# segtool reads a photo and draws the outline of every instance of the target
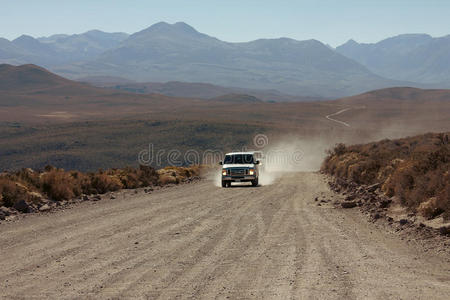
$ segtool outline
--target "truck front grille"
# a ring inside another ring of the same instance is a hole
[[[231,169],[230,170],[230,175],[233,176],[240,176],[247,175],[248,173],[248,169],[242,168],[233,168]]]

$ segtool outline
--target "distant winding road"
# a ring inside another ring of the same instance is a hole
[[[331,117],[336,116],[342,113],[351,109],[353,108],[346,108],[337,112],[327,115],[326,118],[327,119],[331,121],[333,121],[348,127],[352,127],[347,123],[333,118]]]

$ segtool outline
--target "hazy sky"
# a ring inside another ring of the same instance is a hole
[[[375,42],[388,37],[403,33],[427,33],[433,36],[441,36],[450,34],[450,1],[446,0],[313,0],[308,1],[296,0],[167,0],[161,1],[140,0],[0,0],[0,36],[11,40],[24,33],[36,37],[60,33],[81,33],[94,28],[109,32],[121,31],[131,33],[141,30],[159,21],[174,22],[183,21],[193,26],[199,31],[226,41],[247,41],[259,38],[290,37],[300,40],[313,38],[336,47],[351,38],[361,42]]]

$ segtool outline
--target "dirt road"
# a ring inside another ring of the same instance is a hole
[[[337,299],[447,299],[450,294],[450,266],[448,261],[432,257],[424,258],[418,251],[397,238],[378,230],[354,211],[335,209],[330,206],[317,206],[313,199],[321,193],[331,193],[319,174],[312,173],[297,173],[287,175],[273,185],[254,188],[250,187],[220,188],[207,181],[156,191],[152,194],[120,196],[116,199],[82,203],[75,208],[46,215],[36,215],[14,222],[0,225],[0,298],[76,298],[80,299],[175,298],[200,298]]]
[[[347,123],[333,118],[331,117],[336,116],[347,111],[351,109],[352,108],[346,108],[334,113],[330,114],[324,117],[327,119],[331,121],[333,121],[348,127],[350,127],[351,126]]]

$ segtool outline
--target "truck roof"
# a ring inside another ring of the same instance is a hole
[[[237,155],[248,154],[252,154],[252,155],[257,151],[249,151],[247,152],[232,152],[224,154],[226,155]]]

